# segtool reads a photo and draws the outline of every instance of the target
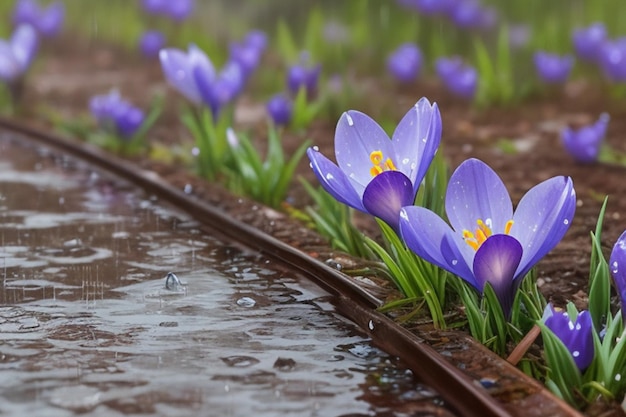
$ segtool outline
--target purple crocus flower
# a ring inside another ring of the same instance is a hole
[[[233,100],[241,90],[245,81],[242,69],[235,61],[229,61],[218,74],[212,63],[205,53],[195,45],[191,44],[187,52],[174,48],[167,48],[160,51],[159,56],[164,73],[168,82],[188,99],[194,103],[207,105],[211,110],[215,118],[222,107]]]
[[[14,31],[9,41],[0,39],[0,79],[6,83],[11,84],[16,82],[23,76],[30,66],[38,48],[38,37],[34,28],[30,25],[20,25]]]
[[[572,37],[574,48],[578,57],[584,60],[594,62],[598,59],[600,49],[607,38],[607,31],[604,24],[598,22],[586,27],[575,30]]]
[[[534,62],[537,73],[544,82],[553,84],[564,83],[568,78],[574,63],[574,57],[570,55],[563,55],[553,54],[542,51],[539,51],[534,54]]]
[[[168,0],[142,0],[141,5],[142,9],[147,13],[157,15],[165,13],[166,8],[167,6]]]
[[[450,8],[452,3],[456,2],[452,0],[398,0],[398,3],[402,6],[417,10],[420,13],[426,15],[433,15],[446,13]]]
[[[462,278],[482,294],[486,283],[491,283],[506,315],[510,314],[515,293],[521,281],[531,268],[559,242],[569,227],[575,210],[576,198],[571,178],[562,176],[549,179],[535,186],[522,198],[514,212],[510,198],[502,181],[492,169],[480,160],[468,159],[461,164],[450,177],[445,199],[445,206],[450,225],[435,213],[425,208],[416,206],[404,207],[400,215],[400,228],[401,234],[408,247],[420,257]]]
[[[168,17],[177,22],[181,22],[187,19],[193,12],[195,8],[195,0],[178,0],[174,1],[171,0],[167,1],[167,6],[164,12]]]
[[[457,27],[465,29],[476,29],[480,28],[484,29],[488,29],[496,23],[497,17],[495,11],[492,9],[483,8],[479,1],[475,0],[464,0],[456,2],[455,7],[450,7],[447,11],[448,16]]]
[[[610,119],[609,114],[603,113],[595,123],[591,125],[583,127],[577,130],[567,127],[562,130],[561,135],[562,142],[565,148],[576,161],[583,163],[592,163],[597,161],[601,145],[606,134],[608,123]]]
[[[321,71],[321,65],[310,65],[307,53],[303,53],[299,63],[291,66],[288,70],[287,77],[287,86],[289,91],[293,94],[297,94],[302,87],[306,90],[307,97],[312,97],[316,92]]]
[[[15,26],[23,24],[28,24],[34,27],[41,36],[48,37],[53,37],[58,34],[63,24],[65,16],[65,12],[64,3],[56,1],[45,8],[40,7],[38,3],[34,0],[18,0],[14,9],[12,19]]]
[[[614,82],[626,82],[626,37],[622,37],[617,39],[605,41],[600,50],[598,60],[603,71],[607,77]]]
[[[113,90],[108,94],[95,96],[91,99],[89,104],[92,115],[102,127],[124,138],[129,138],[133,136],[144,121],[144,115],[143,111],[122,98],[117,90]]]
[[[160,31],[154,30],[150,30],[143,33],[139,40],[139,48],[141,52],[144,56],[149,58],[153,58],[158,56],[160,51],[165,45],[166,40],[164,35]]]
[[[375,121],[361,112],[352,110],[344,113],[339,120],[335,134],[335,155],[337,164],[333,163],[315,148],[308,148],[307,153],[313,170],[324,189],[340,202],[363,212],[371,214],[383,220],[397,231],[400,209],[404,206],[413,204],[419,186],[438,148],[441,137],[441,118],[437,104],[431,104],[426,98],[422,98],[406,114],[395,129],[391,139]]]
[[[283,94],[276,94],[269,99],[266,105],[266,109],[270,117],[275,125],[284,126],[289,124],[291,120],[293,111],[293,104],[289,97]]]
[[[449,58],[443,57],[436,60],[435,67],[436,71],[439,77],[448,91],[460,97],[471,100],[475,96],[478,80],[478,72],[472,67],[464,63],[461,57],[454,56]]]
[[[623,322],[626,323],[626,232],[625,230],[615,243],[609,259],[609,268],[613,278],[619,297]]]
[[[569,316],[568,312],[554,307],[549,303],[545,308],[542,320],[545,324],[564,344],[571,354],[575,363],[580,371],[584,371],[592,362],[595,353],[593,335],[594,328],[591,315],[588,310],[581,311],[574,320]]]
[[[390,55],[387,60],[387,69],[398,81],[407,83],[415,80],[418,76],[420,72],[422,64],[422,53],[418,46],[412,43],[405,43],[400,46],[394,51]]]

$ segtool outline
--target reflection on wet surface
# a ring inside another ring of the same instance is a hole
[[[27,415],[66,416],[86,413],[95,416],[137,415],[278,416],[407,416],[436,407],[440,400],[431,392],[415,383],[411,372],[401,367],[395,359],[376,349],[350,323],[335,315],[328,295],[314,285],[262,257],[216,239],[188,218],[118,181],[18,145],[0,135],[0,266],[4,282],[0,294],[0,412],[5,415]],[[174,271],[179,281],[164,285],[169,271]]]

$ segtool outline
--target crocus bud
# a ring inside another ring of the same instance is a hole
[[[448,91],[460,97],[472,100],[476,92],[478,80],[478,74],[474,68],[464,63],[460,57],[455,56],[448,58],[440,58],[436,61],[435,66],[436,72]]]
[[[561,309],[555,308],[549,303],[544,311],[544,315],[542,319],[547,327],[560,339],[570,352],[579,370],[584,371],[591,363],[595,354],[593,335],[594,330],[591,316],[589,311],[585,310],[579,313],[574,322],[567,312]]]
[[[609,261],[609,268],[615,284],[620,301],[621,310],[623,322],[626,323],[626,231],[624,231],[615,244],[612,250]]]
[[[23,76],[29,68],[38,48],[38,37],[34,28],[30,25],[21,25],[16,28],[11,37],[8,41],[0,40],[0,79],[6,83],[13,83]]]
[[[287,76],[287,87],[292,94],[297,94],[302,87],[306,90],[307,97],[312,97],[316,92],[319,80],[321,69],[321,65],[310,66],[308,62],[308,56],[304,53],[300,63],[292,66],[289,68]]]
[[[567,127],[562,130],[561,135],[562,143],[569,154],[577,161],[583,163],[592,163],[597,161],[601,145],[606,134],[607,127],[610,119],[609,114],[603,113],[595,123],[589,126],[585,126],[577,130]]]
[[[276,94],[269,99],[266,105],[266,109],[270,117],[275,125],[288,125],[291,121],[293,109],[293,104],[289,98],[283,94]]]
[[[165,45],[166,40],[164,35],[160,32],[156,30],[150,30],[143,33],[139,40],[139,48],[142,54],[146,57],[150,58],[154,58],[158,56],[160,51]]]
[[[117,90],[113,90],[108,94],[95,96],[91,98],[89,105],[91,113],[94,118],[102,128],[118,135],[123,138],[129,138],[134,134],[144,121],[144,114],[142,110],[134,106],[122,98]]]
[[[387,68],[390,74],[399,81],[407,83],[415,80],[419,75],[422,64],[422,54],[418,46],[412,43],[403,44],[390,54],[387,60]]]
[[[572,39],[575,51],[579,58],[588,61],[596,61],[599,56],[599,52],[603,44],[607,38],[607,33],[606,28],[603,23],[595,23],[587,27],[575,30],[572,36]]]

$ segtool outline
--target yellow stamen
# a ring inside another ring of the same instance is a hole
[[[388,157],[385,161],[382,151],[377,150],[370,153],[370,160],[373,166],[370,170],[370,175],[375,176],[385,171],[393,170],[397,170],[393,161]]]
[[[483,243],[493,234],[490,224],[491,224],[489,220],[485,223],[482,219],[477,219],[477,228],[473,233],[467,229],[463,230],[463,237],[466,243],[475,250],[478,250]],[[510,234],[510,231],[513,224],[513,220],[509,220],[505,225],[504,234]]]
[[[504,233],[508,235],[510,234],[510,231],[514,222],[512,221],[514,220],[510,220],[505,224],[505,228]]]

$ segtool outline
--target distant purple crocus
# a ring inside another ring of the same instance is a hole
[[[577,161],[583,163],[592,163],[597,161],[601,145],[604,139],[610,118],[608,114],[603,113],[595,123],[591,125],[583,127],[577,130],[567,127],[562,130],[561,135],[562,142],[565,148],[572,157]]]
[[[291,120],[293,111],[293,104],[290,98],[283,94],[276,94],[269,99],[266,105],[266,109],[271,119],[275,125],[280,126],[284,126],[289,124]]]
[[[139,40],[139,48],[141,52],[145,57],[152,58],[158,57],[160,51],[165,45],[166,40],[164,35],[160,31],[154,30],[149,30],[144,32],[141,36]]]
[[[426,98],[422,98],[406,114],[395,129],[391,139],[375,121],[363,113],[352,110],[344,113],[339,120],[335,133],[335,150],[336,164],[323,155],[315,148],[308,148],[307,153],[313,170],[324,189],[340,202],[361,211],[380,218],[397,231],[400,211],[403,206],[413,204],[419,186],[438,148],[441,137],[441,118],[437,104],[431,104]]]
[[[478,74],[475,68],[463,62],[462,57],[454,56],[449,58],[444,57],[437,59],[435,65],[436,72],[439,77],[448,91],[460,97],[471,100],[475,96],[478,82]]]
[[[38,45],[38,37],[34,28],[30,25],[20,25],[14,31],[9,41],[0,39],[0,80],[8,84],[16,83],[23,76],[29,68],[37,51]]]
[[[599,22],[586,27],[577,29],[573,32],[572,39],[577,56],[582,59],[587,61],[594,62],[598,59],[600,50],[607,37],[607,31],[605,25]]]
[[[390,54],[387,60],[387,68],[390,74],[399,81],[406,83],[414,81],[419,75],[422,64],[422,53],[418,46],[412,43],[404,43]]]
[[[616,82],[626,82],[626,37],[622,37],[617,39],[605,41],[600,49],[598,60],[603,71],[609,80]]]
[[[447,13],[451,20],[457,27],[465,29],[488,29],[494,26],[497,20],[497,15],[494,9],[486,8],[477,0],[461,0],[456,2],[455,6],[448,8]]]
[[[574,62],[574,57],[570,55],[563,55],[553,54],[542,51],[537,51],[534,55],[534,62],[537,73],[543,82],[553,84],[564,83],[570,75]]]
[[[175,21],[180,22],[188,18],[192,14],[195,7],[195,0],[142,0],[141,5],[144,11],[150,14],[157,15],[161,15],[169,18]]]
[[[582,311],[574,318],[570,317],[567,311],[553,307],[550,302],[544,310],[544,314],[542,319],[545,324],[558,338],[565,346],[571,354],[574,361],[580,371],[584,371],[591,363],[594,357],[595,352],[593,336],[594,329],[591,314],[586,310]]]
[[[122,137],[127,139],[133,136],[144,121],[144,112],[127,101],[122,98],[117,90],[113,90],[108,94],[95,96],[91,98],[89,105],[92,114],[100,126]]]
[[[550,251],[562,239],[572,220],[576,204],[576,197],[571,178],[562,176],[549,179],[533,187],[520,201],[514,213],[510,197],[502,181],[492,169],[480,160],[468,159],[459,165],[450,178],[445,198],[446,212],[450,225],[435,213],[423,207],[409,206],[402,209],[399,220],[401,235],[408,247],[420,257],[462,278],[482,294],[487,283],[491,285],[501,304],[505,315],[509,315],[517,289],[522,279],[538,261]]]
[[[451,4],[456,2],[453,0],[397,0],[399,4],[403,6],[408,8],[413,9],[424,15],[431,15],[444,14],[451,8]]]
[[[15,26],[26,24],[33,26],[40,35],[44,37],[52,37],[56,36],[62,27],[65,17],[65,8],[63,3],[59,1],[52,3],[43,9],[36,0],[18,0],[14,9],[12,19]]]
[[[626,321],[626,231],[624,231],[616,242],[612,250],[609,260],[609,268],[617,290],[620,301],[621,312],[624,324]]]
[[[297,94],[303,87],[306,91],[307,97],[311,97],[315,95],[319,81],[321,70],[321,65],[310,65],[307,53],[303,53],[300,58],[300,62],[291,66],[288,70],[287,75],[287,84],[288,90],[293,94]]]
[[[192,43],[187,52],[174,48],[162,49],[159,54],[160,62],[166,78],[170,84],[192,102],[196,104],[204,104],[210,108],[215,118],[222,107],[233,100],[240,93],[245,81],[243,71],[237,62],[230,61],[224,65],[221,71],[217,73],[212,63],[205,53]]]

